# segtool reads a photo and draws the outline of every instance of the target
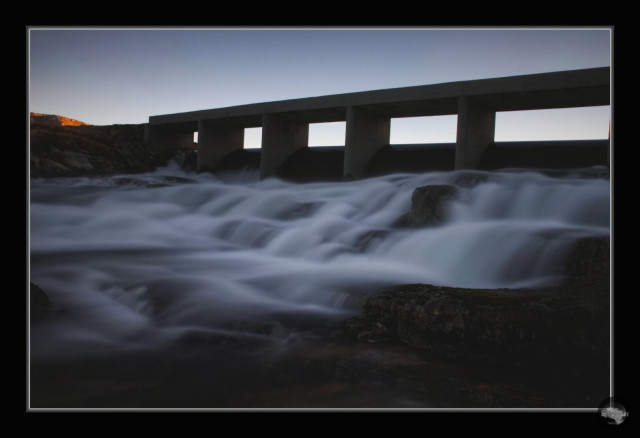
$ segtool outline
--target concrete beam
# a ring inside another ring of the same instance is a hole
[[[244,145],[244,129],[242,126],[226,124],[221,121],[208,121],[202,120],[198,122],[198,148],[197,171],[208,170],[213,171],[227,155],[236,150],[242,149]]]
[[[180,125],[148,125],[145,129],[146,140],[148,145],[157,150],[161,150],[175,148],[193,148],[193,131],[185,129],[185,127]]]
[[[350,179],[360,177],[370,160],[378,150],[390,143],[390,132],[391,118],[387,115],[370,111],[359,107],[349,106],[347,109],[346,132],[344,162],[344,168],[343,173],[345,178]]]
[[[247,127],[260,125],[263,114],[299,113],[305,120],[315,122],[327,122],[340,120],[348,106],[365,106],[382,108],[392,117],[422,116],[456,114],[456,99],[463,95],[485,101],[497,111],[510,111],[610,105],[610,67],[599,68],[465,81],[378,90],[259,103],[181,113],[149,116],[149,124],[185,123],[206,119],[236,119]]]
[[[455,169],[475,169],[488,145],[494,142],[496,113],[495,110],[484,105],[471,98],[461,96],[458,103],[457,134],[455,164]]]
[[[265,114],[263,117],[262,128],[262,139],[261,154],[260,173],[262,178],[276,176],[278,171],[289,157],[297,150],[301,148],[308,147],[309,127],[309,123],[305,121],[292,119],[282,115],[276,114]]]

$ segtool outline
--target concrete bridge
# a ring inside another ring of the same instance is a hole
[[[488,145],[494,142],[496,112],[610,105],[610,67],[446,83],[286,100],[155,116],[149,118],[147,142],[157,149],[192,147],[194,132],[198,131],[198,170],[216,168],[226,155],[244,147],[244,128],[262,127],[260,171],[262,177],[274,176],[289,157],[299,149],[308,147],[309,123],[346,121],[343,175],[348,178],[360,177],[371,158],[382,148],[389,145],[391,118],[448,115],[457,114],[457,136],[455,148],[455,169],[471,169],[477,166]]]

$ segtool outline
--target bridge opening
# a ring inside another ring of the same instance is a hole
[[[443,116],[431,116],[415,117],[391,118],[390,144],[393,146],[398,145],[423,144],[456,143],[457,121],[457,115],[445,115]]]
[[[342,121],[335,122],[313,123],[309,124],[309,138],[308,147],[326,147],[345,146],[346,129],[346,122]]]
[[[496,113],[495,141],[500,142],[533,141],[575,140],[586,140],[607,139],[609,134],[609,125],[611,116],[610,105],[605,106],[552,109],[523,111],[503,112]]]
[[[522,111],[496,113],[496,121],[494,143],[485,150],[478,165],[479,169],[518,168],[585,168],[595,166],[606,166],[609,162],[609,147],[610,105],[602,106]]]
[[[443,171],[453,170],[455,165],[455,148],[457,132],[457,115],[444,115],[440,116],[431,116],[391,118],[389,147],[384,147],[377,152],[368,163],[363,176],[375,176],[393,172],[410,172]]]
[[[254,127],[252,128],[244,128],[244,149],[257,149],[261,148],[262,138],[262,127]]]
[[[308,134],[308,147],[298,149],[289,156],[278,172],[278,176],[284,179],[300,182],[313,181],[338,181],[343,179],[343,169],[345,149],[346,127],[346,122],[342,121],[335,122],[310,123]]]

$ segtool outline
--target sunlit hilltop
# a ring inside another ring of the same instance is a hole
[[[58,126],[77,126],[88,125],[87,123],[73,119],[57,115],[42,114],[38,113],[30,112],[31,122],[45,123]]]

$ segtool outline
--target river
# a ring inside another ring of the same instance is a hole
[[[562,259],[576,238],[610,235],[610,180],[606,168],[545,172],[527,170],[434,172],[422,174],[397,174],[357,181],[297,184],[275,179],[260,180],[255,172],[237,172],[220,175],[187,173],[172,165],[147,174],[89,178],[38,179],[30,181],[30,280],[45,290],[54,307],[48,319],[32,323],[29,332],[30,389],[32,407],[208,408],[382,407],[412,408],[457,406],[459,393],[439,387],[448,367],[434,361],[415,393],[408,392],[396,373],[386,380],[371,370],[380,353],[367,346],[353,347],[346,360],[344,346],[338,341],[341,321],[359,312],[363,298],[390,285],[420,283],[477,288],[521,288],[554,285],[562,279]],[[414,188],[431,184],[452,184],[460,189],[445,224],[419,229],[404,226]],[[418,363],[423,359],[389,349],[385,357],[397,366]],[[347,374],[361,369],[358,386]]]

